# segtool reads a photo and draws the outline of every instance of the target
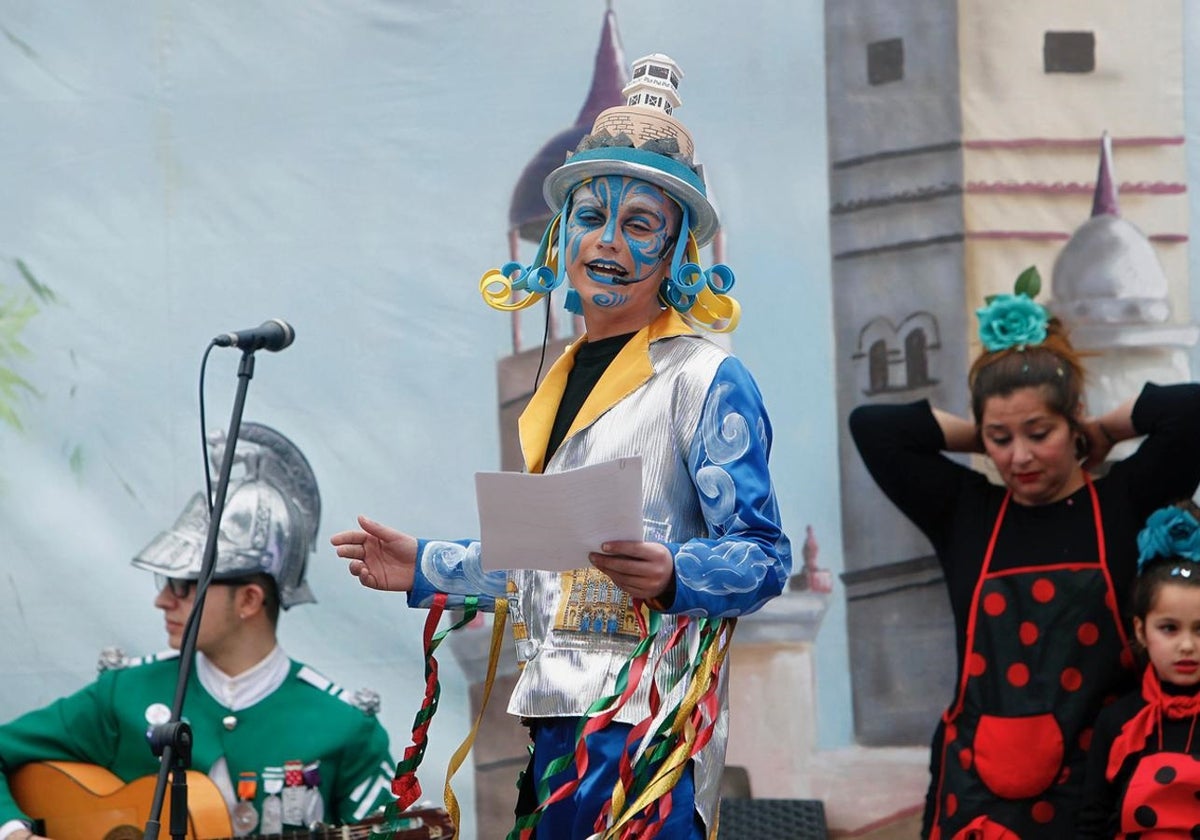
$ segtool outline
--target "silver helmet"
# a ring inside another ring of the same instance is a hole
[[[268,573],[276,582],[283,609],[299,604],[316,602],[305,580],[308,555],[315,550],[320,514],[320,499],[316,478],[302,452],[286,437],[266,425],[249,422],[241,424],[218,539],[213,580],[239,578],[258,573]],[[132,561],[134,566],[174,578],[197,579],[200,574],[209,525],[209,511],[202,491],[193,496],[170,530],[158,534]],[[209,457],[216,470],[222,464],[227,441],[224,431],[209,435]]]

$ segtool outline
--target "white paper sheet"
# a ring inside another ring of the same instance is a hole
[[[509,472],[480,472],[475,475],[482,547],[482,563],[484,570],[511,569],[534,569],[560,571],[589,567],[588,552],[598,551],[605,540],[642,540],[642,466],[640,457],[630,457],[554,474],[529,474]]]

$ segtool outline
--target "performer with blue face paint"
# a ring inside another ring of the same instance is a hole
[[[700,333],[733,330],[740,311],[730,296],[734,274],[724,265],[701,269],[698,250],[714,237],[719,224],[687,131],[673,116],[681,72],[671,59],[657,54],[636,61],[625,105],[603,111],[577,151],[547,177],[543,192],[555,215],[530,266],[512,262],[484,275],[480,289],[489,305],[507,311],[533,306],[567,281],[566,308],[582,316],[587,331],[552,366],[520,418],[521,443],[528,472],[555,473],[622,457],[641,456],[643,467],[643,540],[610,542],[589,557],[592,567],[565,573],[531,570],[483,573],[480,558],[488,549],[477,541],[422,540],[360,516],[359,528],[337,534],[331,542],[363,586],[407,593],[410,607],[489,609],[511,616],[520,674],[507,708],[529,726],[534,750],[521,784],[512,838],[714,838],[728,728],[727,655],[736,617],[755,611],[781,592],[791,570],[791,549],[781,523],[768,466],[772,429],[758,388],[741,361]],[[407,754],[394,788],[403,802],[415,764]],[[418,715],[421,734],[435,703]]]

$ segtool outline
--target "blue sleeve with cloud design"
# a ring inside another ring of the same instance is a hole
[[[688,457],[689,467],[710,535],[680,544],[668,544],[675,558],[676,592],[667,612],[714,617],[730,617],[753,612],[781,592],[792,569],[791,546],[781,527],[779,511],[768,468],[771,428],[757,384],[739,360],[731,356],[721,364],[710,387]]]
[[[408,606],[429,608],[436,593],[448,594],[447,609],[461,608],[466,596],[478,596],[480,610],[491,611],[496,597],[505,597],[508,575],[502,571],[483,571],[480,559],[480,544],[478,540],[445,541],[441,540],[418,540],[417,555],[413,586],[408,595]]]

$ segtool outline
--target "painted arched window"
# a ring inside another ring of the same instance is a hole
[[[881,339],[871,343],[868,353],[869,387],[871,393],[877,393],[886,390],[888,386],[888,350],[885,342]]]
[[[911,331],[905,338],[905,359],[907,382],[907,388],[915,388],[930,384],[929,375],[929,363],[927,351],[927,337],[924,330],[919,328]]]

